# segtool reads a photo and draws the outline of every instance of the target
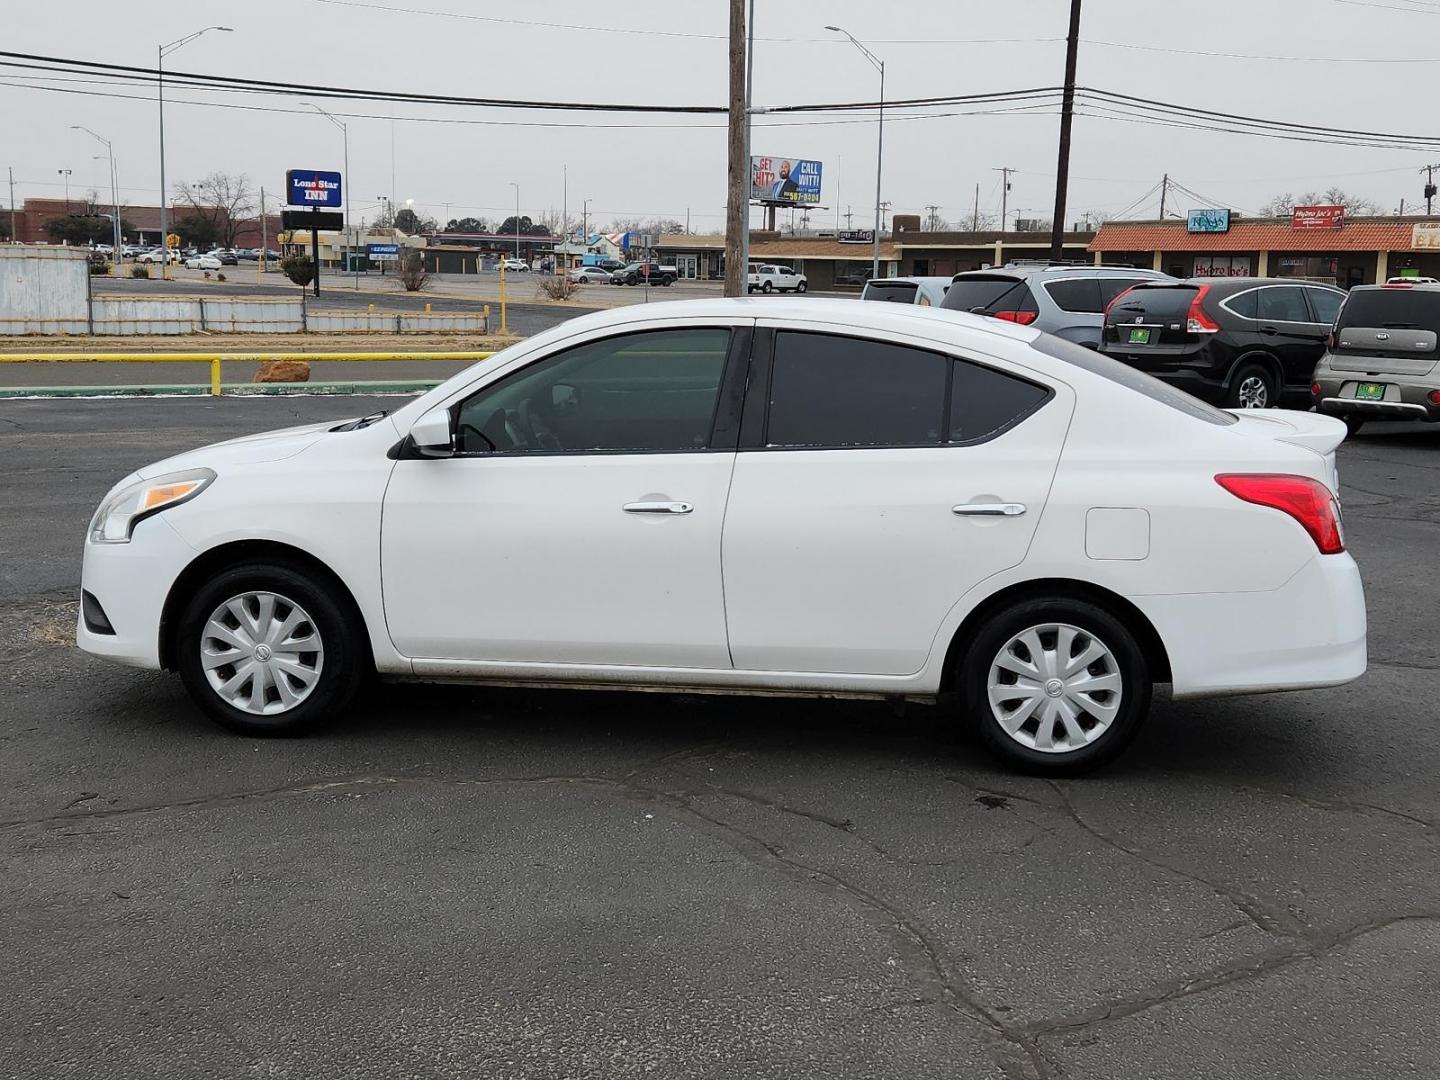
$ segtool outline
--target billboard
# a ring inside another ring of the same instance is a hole
[[[1292,229],[1334,229],[1343,228],[1345,221],[1344,207],[1340,205],[1315,205],[1311,206],[1294,206],[1292,212]]]
[[[1230,228],[1231,211],[1227,209],[1197,209],[1188,211],[1187,220],[1187,233],[1227,233]]]
[[[821,196],[822,162],[807,159],[759,156],[750,158],[750,200],[777,205],[810,205],[819,203]]]
[[[341,188],[341,173],[335,172],[293,169],[286,172],[287,205],[297,206],[338,207],[342,205]]]

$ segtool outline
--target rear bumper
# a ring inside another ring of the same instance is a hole
[[[1341,416],[1361,416],[1367,419],[1440,422],[1440,407],[1429,403],[1428,394],[1440,389],[1440,380],[1429,378],[1422,382],[1411,376],[1395,376],[1377,375],[1362,379],[1353,375],[1317,374],[1315,382],[1320,392],[1314,399],[1319,412]],[[1360,381],[1380,383],[1386,386],[1385,400],[1359,400],[1353,396]]]
[[[1151,620],[1170,655],[1175,698],[1310,689],[1345,684],[1365,673],[1367,662],[1365,599],[1358,568],[1349,554],[1316,556],[1281,588],[1264,592],[1192,594],[1130,598]]]

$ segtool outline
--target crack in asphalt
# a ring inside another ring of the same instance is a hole
[[[1105,845],[1156,869],[1172,874],[1206,887],[1227,900],[1258,929],[1267,934],[1288,937],[1301,937],[1308,927],[1288,915],[1280,915],[1270,911],[1256,898],[1223,881],[1217,881],[1149,854],[1119,838],[1106,833],[1086,820],[1075,805],[1064,785],[1053,781],[1048,783],[1059,797],[1063,811],[1079,828]]]

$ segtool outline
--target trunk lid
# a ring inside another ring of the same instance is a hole
[[[1238,418],[1239,422],[1227,430],[1243,436],[1265,438],[1311,450],[1326,461],[1325,478],[1333,493],[1338,496],[1339,483],[1335,452],[1346,436],[1347,430],[1342,420],[1319,413],[1284,409],[1234,409],[1229,411]]]

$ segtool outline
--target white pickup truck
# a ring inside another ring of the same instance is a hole
[[[765,293],[790,291],[798,293],[807,292],[808,280],[805,275],[797,274],[791,267],[771,264],[750,264],[747,276],[747,291],[752,293],[758,291]]]

